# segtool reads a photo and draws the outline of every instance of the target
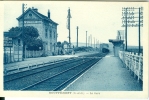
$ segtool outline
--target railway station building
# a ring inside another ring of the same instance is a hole
[[[58,23],[54,22],[50,17],[50,12],[48,9],[47,16],[43,15],[44,14],[39,13],[37,8],[31,7],[33,8],[28,8],[24,13],[24,17],[23,14],[21,15],[17,18],[19,27],[22,27],[23,25],[23,16],[24,18],[24,26],[32,26],[36,28],[37,28],[37,29],[39,33],[39,38],[42,39],[43,43],[43,50],[45,55],[52,55],[53,53],[55,54],[57,50],[56,51],[57,39],[57,27]]]

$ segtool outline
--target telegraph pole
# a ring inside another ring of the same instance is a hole
[[[87,46],[87,30],[86,32],[86,48]]]
[[[90,46],[90,36],[88,36],[88,46]]]
[[[78,29],[79,29],[77,25],[77,43],[76,47],[78,47]]]
[[[95,47],[95,36],[94,38],[94,49]]]
[[[27,4],[24,4],[23,2],[22,7],[22,16],[23,14],[22,23],[22,34],[24,34],[24,13],[25,9],[24,9]],[[26,45],[24,41],[23,42],[23,53],[22,60],[26,59],[25,58],[25,49],[26,51],[25,45]]]
[[[97,47],[97,38],[96,40],[96,49]]]
[[[25,6],[28,5],[23,3],[22,6],[22,16],[23,14],[22,21],[22,34],[24,34],[24,16]],[[25,58],[25,49],[26,51],[25,45],[26,45],[24,41],[23,42],[23,53],[22,60],[26,59]]]
[[[22,10],[23,20],[22,18],[23,22],[21,23],[23,23],[22,27],[23,25],[23,33],[24,31],[24,2],[22,5]]]
[[[71,36],[70,36],[70,28],[69,28],[69,48],[71,48]],[[69,19],[69,22],[70,22],[70,19]],[[69,26],[70,27],[70,26]]]
[[[24,34],[24,6],[25,4],[23,2],[22,7],[22,15],[23,13],[22,24],[23,24],[22,27],[22,34]],[[25,42],[23,40],[23,59],[22,57],[23,61],[25,57]]]
[[[125,18],[125,25],[126,23],[125,29],[125,33],[126,45],[125,51],[127,51],[127,7],[126,10],[125,15],[126,13]]]
[[[139,9],[139,28],[138,29],[139,33],[138,31],[139,35],[139,55],[141,51],[140,48],[140,7]]]
[[[126,51],[127,49],[127,27],[138,27],[138,41],[139,41],[138,45],[139,49],[138,47],[139,51],[138,52],[139,55],[141,51],[140,48],[140,43],[141,45],[140,40],[140,27],[143,27],[143,7],[136,8],[132,7],[125,7],[127,8],[122,8],[122,12],[123,10],[122,15],[123,16],[122,19],[123,20],[122,23],[123,23],[122,27],[125,27],[125,32],[126,46]],[[136,10],[140,10],[136,12],[135,13]],[[138,20],[134,20],[137,18],[138,18]],[[138,16],[135,16],[136,15]]]
[[[69,31],[69,52],[71,47],[71,42],[70,29],[70,20],[71,16],[70,11],[70,7],[68,10],[68,14],[67,18],[68,22],[67,28]]]
[[[92,46],[92,34],[91,36],[91,48]]]
[[[98,41],[98,45],[97,45],[99,49],[99,39]]]

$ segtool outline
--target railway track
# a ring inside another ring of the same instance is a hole
[[[5,75],[4,77],[4,81],[5,83],[15,80],[28,76],[42,72],[48,70],[59,67],[62,65],[68,64],[78,60],[80,59],[76,59],[74,58],[72,59],[72,58],[65,61],[62,62],[62,61],[55,64],[55,63],[50,64],[52,63],[50,63],[41,67],[35,68],[32,67],[31,70],[28,70],[16,73],[8,75]]]
[[[55,91],[60,90],[67,86],[69,83],[75,79],[92,66],[97,62],[104,56],[107,55],[103,53],[101,54],[96,54],[85,57],[81,57],[75,58],[72,60],[70,60],[52,65],[48,65],[45,67],[39,68],[32,70],[20,73],[14,74],[7,76],[4,77],[4,90],[32,90],[51,91]]]

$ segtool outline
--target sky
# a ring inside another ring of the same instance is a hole
[[[86,30],[88,36],[90,35],[101,43],[109,43],[109,39],[115,39],[117,34],[118,29],[119,30],[125,30],[125,28],[120,26],[122,26],[122,7],[138,7],[143,6],[145,10],[146,8],[144,4],[145,3],[137,2],[132,2],[127,3],[123,2],[99,2],[93,1],[95,2],[87,1],[70,1],[72,2],[64,1],[57,1],[59,2],[54,1],[44,2],[46,1],[40,2],[32,2],[26,1],[28,2],[23,1],[25,2],[5,2],[4,5],[4,31],[7,31],[12,27],[18,26],[18,22],[16,18],[20,16],[22,12],[22,3],[23,3],[27,4],[25,10],[32,7],[37,8],[40,13],[47,16],[48,8],[50,11],[52,20],[59,24],[57,28],[58,37],[58,41],[65,41],[63,40],[69,41],[68,38],[68,29],[66,28],[68,9],[70,7],[71,17],[72,15],[70,29],[71,27],[71,42],[76,42],[76,35],[77,31],[76,29],[77,25],[79,27],[78,34],[78,41],[84,43],[86,42]],[[129,27],[128,30],[128,36],[127,34],[128,40],[128,45],[138,45],[138,27],[136,28]],[[141,27],[141,38],[143,37],[143,30]],[[141,47],[144,44],[142,43],[143,39],[141,39]]]

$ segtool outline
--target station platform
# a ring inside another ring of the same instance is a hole
[[[86,55],[97,53],[99,53],[95,51],[91,51],[89,52],[79,52],[74,55],[63,55],[51,56],[43,57],[31,58],[27,58],[23,61],[10,63],[8,64],[4,64],[4,71],[12,70],[25,67],[25,66],[32,65],[40,64],[45,63],[51,61],[56,61],[69,58],[73,57],[77,57],[81,56]],[[5,75],[5,72],[4,73]]]
[[[143,89],[143,88],[142,84],[137,81],[123,65],[123,64],[119,58],[120,57],[114,57],[113,53],[110,53],[107,55],[98,62],[83,74],[78,78],[66,87],[63,91],[142,91]]]

